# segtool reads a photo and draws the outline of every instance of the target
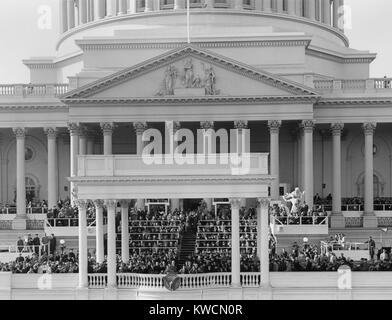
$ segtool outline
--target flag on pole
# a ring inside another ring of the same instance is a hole
[[[190,0],[187,0],[187,42],[188,44],[192,43],[190,41]]]

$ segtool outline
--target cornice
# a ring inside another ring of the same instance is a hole
[[[388,98],[369,97],[363,98],[357,98],[353,97],[355,98],[322,98],[315,104],[320,106],[329,105],[362,105],[366,106],[377,105],[387,105],[391,106],[392,104],[392,97]]]
[[[347,64],[354,63],[370,63],[374,61],[376,57],[376,54],[369,54],[366,56],[349,56],[339,55],[332,53],[328,53],[317,50],[319,49],[313,48],[307,48],[306,51],[306,55],[320,58],[328,60],[335,62]]]
[[[320,96],[300,95],[302,96],[239,96],[235,97],[231,96],[197,96],[193,97],[173,96],[153,97],[121,98],[103,98],[81,99],[77,98],[65,100],[68,105],[98,105],[102,104],[107,106],[108,104],[113,105],[137,105],[160,106],[163,104],[171,105],[184,104],[190,104],[188,105],[197,104],[197,105],[208,104],[278,104],[282,103],[289,104],[300,104],[298,103],[315,104]]]
[[[166,176],[162,177],[150,176],[122,176],[100,177],[70,177],[66,178],[71,182],[80,183],[125,183],[132,182],[137,184],[152,183],[157,183],[155,184],[173,182],[171,183],[184,182],[207,182],[212,183],[216,182],[219,183],[223,181],[227,181],[243,183],[265,182],[269,183],[273,181],[274,177],[266,175],[237,175],[239,176],[231,175],[224,175],[220,176]]]
[[[149,72],[154,71],[168,65],[178,61],[186,57],[191,57],[202,60],[205,62],[236,73],[254,80],[259,81],[286,91],[295,95],[313,95],[318,96],[318,93],[313,89],[288,80],[272,74],[254,68],[237,61],[228,58],[190,45],[187,45],[179,49],[175,49],[159,56],[155,57],[131,67],[108,76],[69,92],[61,96],[59,100],[66,101],[75,98],[86,98],[107,89],[131,80]]]
[[[136,40],[131,42],[123,43],[125,42],[98,43],[94,43],[84,40],[80,40],[75,42],[84,52],[91,51],[131,49],[171,49],[180,48],[187,44],[184,42],[167,42],[145,41]],[[264,47],[285,47],[302,46],[307,47],[310,43],[311,40],[306,39],[304,40],[232,40],[213,41],[215,42],[207,41],[200,41],[194,40],[193,44],[201,48],[234,48]]]
[[[15,112],[36,111],[42,112],[49,111],[66,111],[70,108],[66,105],[13,105],[10,104],[6,105],[0,105],[0,113],[3,112],[11,112],[9,111]]]

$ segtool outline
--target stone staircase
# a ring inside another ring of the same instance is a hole
[[[178,270],[181,269],[185,262],[188,258],[190,256],[194,253],[196,244],[196,231],[194,230],[188,230],[183,234],[179,247],[177,259],[177,266]]]

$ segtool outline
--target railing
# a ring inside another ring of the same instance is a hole
[[[164,275],[148,274],[127,274],[117,274],[117,280],[118,288],[147,288],[160,289],[164,288],[163,279]]]
[[[48,218],[46,222],[46,225],[49,227],[78,227],[79,224],[77,223],[79,222],[78,218]],[[88,227],[94,226],[96,219],[94,218],[89,218],[88,217],[87,222]]]
[[[369,79],[346,79],[324,80],[314,80],[314,87],[318,90],[324,92],[331,92],[334,90],[341,90],[345,91],[350,90],[358,90],[363,91],[367,89],[375,89],[377,90],[392,89],[392,78],[371,78]]]
[[[244,273],[240,273],[242,274],[240,275],[242,287],[259,287],[261,283],[261,277],[260,273],[256,272],[248,272]]]
[[[26,209],[26,214],[47,214],[48,212],[48,208],[46,207],[29,207],[27,208]],[[13,206],[9,207],[4,207],[0,208],[0,214],[16,214],[17,212],[17,208]]]
[[[88,283],[90,288],[105,288],[107,285],[107,274],[100,274],[96,273],[98,274],[88,274]]]
[[[15,96],[24,97],[33,96],[31,97],[38,96],[58,96],[65,93],[69,90],[69,84],[0,84],[0,96]]]
[[[287,216],[279,217],[281,216],[277,217],[273,217],[276,224],[281,225],[324,225],[328,224],[328,217],[308,216],[292,217],[294,216]]]

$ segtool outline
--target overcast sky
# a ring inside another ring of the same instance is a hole
[[[20,60],[32,57],[43,56],[55,56],[55,45],[59,31],[58,26],[58,0],[0,0],[0,83],[29,83],[29,74],[27,69]],[[391,30],[392,0],[345,0],[352,12],[351,28],[346,31],[352,48],[367,50],[378,53],[378,58],[371,64],[371,77],[392,76],[392,41]],[[41,10],[45,10],[51,8],[53,18],[52,27],[44,30],[40,24]]]

